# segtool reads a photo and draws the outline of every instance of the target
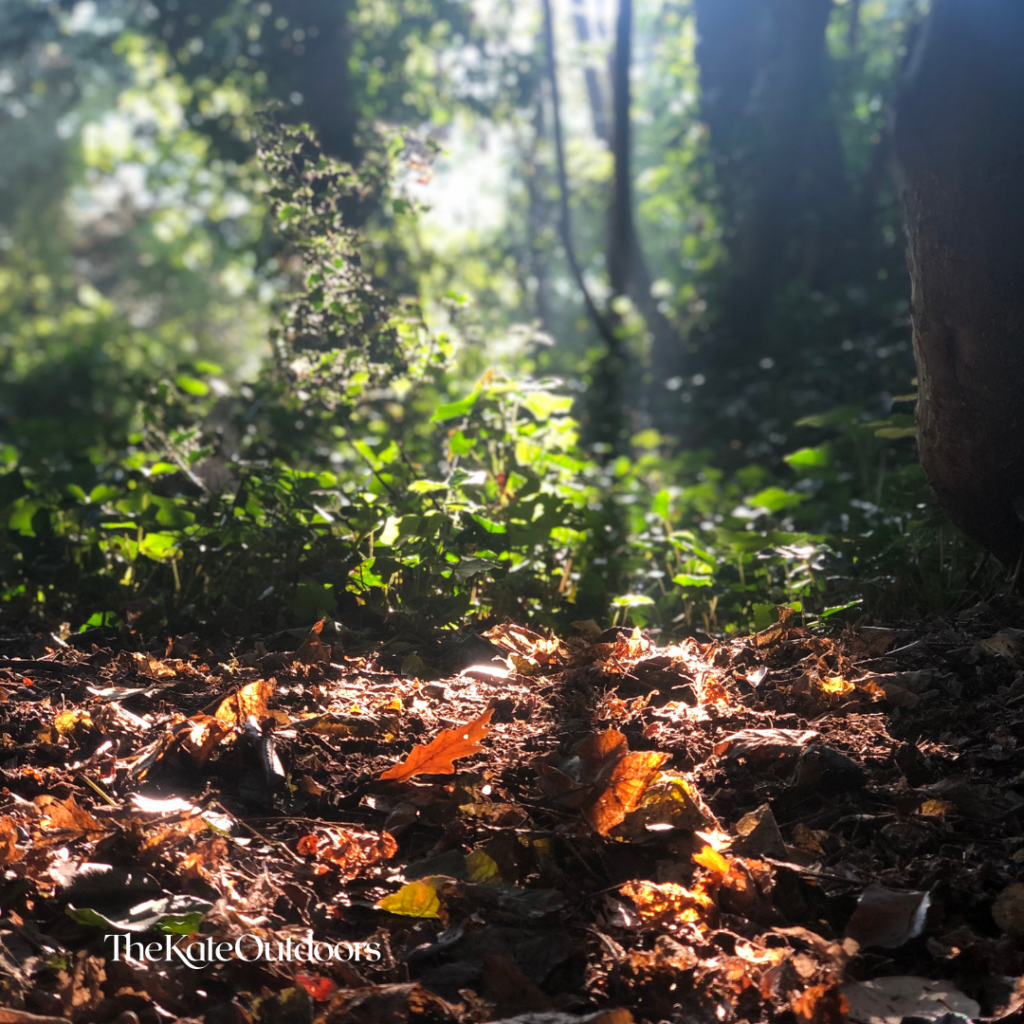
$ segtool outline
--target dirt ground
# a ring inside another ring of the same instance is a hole
[[[384,638],[319,624],[313,631],[215,641],[186,636],[167,641],[97,629],[71,636],[16,634],[0,639],[0,1024],[158,1024],[180,1019],[219,1024],[382,1024],[507,1021],[535,1024],[778,1021],[808,1024],[973,1018],[1018,1019],[1024,998],[1024,628],[1024,606],[1010,603],[925,622],[851,627],[838,637],[806,631],[789,620],[742,640],[660,646],[640,632],[578,624],[575,635],[550,639],[511,625],[432,638],[397,620]],[[291,954],[311,935],[324,955],[310,964]],[[249,955],[212,957],[213,944],[238,941]],[[133,939],[133,955],[113,949],[112,934]]]

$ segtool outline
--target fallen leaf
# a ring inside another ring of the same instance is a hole
[[[418,881],[405,883],[398,891],[383,898],[376,904],[377,908],[399,915],[421,918],[439,918],[440,902],[434,887],[426,882]]]
[[[613,767],[596,798],[584,811],[584,815],[589,824],[601,835],[608,835],[611,830],[624,821],[626,815],[637,808],[647,786],[663,763],[669,758],[667,754],[649,751],[638,751],[625,754]]]
[[[719,756],[725,754],[731,759],[743,757],[759,761],[769,761],[797,755],[819,738],[819,733],[813,730],[768,729],[746,729],[730,735],[717,742],[714,747],[714,753]]]
[[[156,928],[171,934],[189,934],[196,931],[207,913],[214,905],[210,902],[194,896],[183,895],[150,900],[139,904],[122,913],[103,914],[91,908],[75,908],[69,904],[66,909],[66,914],[78,923],[108,930],[126,931],[136,933],[146,932]]]
[[[946,814],[956,810],[956,804],[951,801],[932,799],[923,802],[918,809],[916,813],[923,816],[945,818]]]
[[[338,989],[337,984],[329,978],[318,974],[308,975],[300,972],[296,974],[295,979],[296,983],[304,988],[315,1001],[322,1002],[330,998]]]
[[[226,840],[220,836],[198,843],[195,849],[183,859],[178,869],[178,877],[184,881],[198,879],[210,883],[214,881],[213,872],[228,852],[228,845]]]
[[[986,653],[999,657],[1010,659],[1016,658],[1022,652],[1021,637],[1021,631],[1016,630],[1011,633],[1007,631],[1002,631],[988,638],[978,641],[978,646]]]
[[[824,854],[824,849],[820,842],[827,837],[828,833],[818,830],[813,830],[803,823],[798,823],[794,829],[793,838],[793,846],[806,853],[817,855]]]
[[[639,915],[644,921],[656,924],[703,922],[714,909],[714,903],[710,896],[698,889],[690,890],[677,883],[657,883],[646,880],[638,880],[624,884],[619,891],[633,901]]]
[[[845,695],[855,690],[856,688],[855,684],[838,676],[834,677],[819,678],[819,687],[824,694],[836,697]]]
[[[0,818],[0,869],[5,868],[9,865],[22,859],[27,851],[16,846],[17,836],[17,828],[13,819],[7,816]]]
[[[923,933],[931,896],[924,892],[906,892],[891,890],[877,884],[872,884],[863,891],[845,932],[846,936],[855,940],[861,948],[876,946],[887,948],[896,948]]]
[[[910,976],[891,976],[864,982],[854,982],[844,985],[842,991],[848,1003],[848,1018],[861,1024],[901,1024],[904,1018],[919,1018],[934,1020],[948,1013],[955,1013],[973,1019],[980,1017],[981,1009],[978,1003],[965,995],[951,983]]]
[[[743,816],[736,824],[736,831],[739,838],[733,846],[736,853],[755,857],[770,856],[783,861],[786,857],[786,848],[781,832],[769,804],[765,803],[755,810]]]
[[[177,797],[162,799],[151,798],[137,793],[131,795],[130,800],[135,809],[142,812],[156,814],[189,813],[195,809],[191,802]]]
[[[303,664],[310,665],[321,663],[329,664],[331,660],[331,649],[319,638],[326,620],[322,618],[313,626],[305,639],[295,653],[295,659]]]
[[[501,881],[500,871],[497,862],[482,849],[478,849],[471,852],[466,858],[466,866],[469,881],[476,883],[493,883]]]
[[[109,831],[108,826],[104,826],[86,810],[78,806],[73,795],[62,802],[50,796],[38,796],[35,801],[42,810],[44,815],[49,818],[52,828],[83,834]]]
[[[200,713],[188,720],[178,734],[181,748],[195,759],[198,765],[202,766],[223,738],[231,734],[231,724],[223,719],[213,717]],[[217,714],[223,709],[222,705]]]
[[[299,854],[313,857],[336,868],[344,880],[353,879],[368,867],[380,861],[389,859],[394,856],[398,848],[397,843],[392,835],[386,831],[379,833],[339,828],[326,830],[323,836],[312,834],[300,838],[296,847]]]
[[[1015,936],[1024,935],[1024,884],[1014,883],[1006,887],[1001,891],[993,904],[991,913],[996,925],[1006,934]]]
[[[849,1009],[849,1004],[841,989],[835,984],[819,984],[808,988],[797,997],[791,1000],[792,1009],[798,1020],[814,1024],[843,1024]]]
[[[493,713],[493,708],[489,708],[480,717],[457,729],[444,730],[428,744],[416,746],[407,758],[381,774],[379,778],[403,782],[422,774],[453,774],[455,770],[454,760],[477,754],[482,749],[481,740],[489,733],[488,723]]]
[[[706,845],[697,853],[693,854],[693,861],[709,871],[720,880],[729,873],[730,861],[712,848]]]
[[[214,716],[217,721],[230,726],[242,727],[250,716],[259,721],[268,715],[267,702],[274,692],[275,684],[273,680],[257,680],[244,685],[234,694],[222,701]]]
[[[716,820],[704,802],[697,789],[683,776],[659,772],[649,782],[635,811],[627,814],[615,835],[630,838],[638,838],[650,831],[668,828],[688,829],[692,831],[716,828]]]

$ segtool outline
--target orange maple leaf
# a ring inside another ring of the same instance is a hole
[[[381,774],[380,779],[390,779],[398,781],[406,781],[420,774],[453,774],[455,770],[454,760],[475,754],[482,749],[481,741],[489,732],[488,723],[493,713],[493,708],[489,708],[478,718],[459,728],[444,730],[428,744],[415,747],[407,758]]]
[[[637,751],[625,754],[615,765],[596,799],[585,812],[586,819],[599,834],[606,835],[624,820],[627,814],[636,810],[649,783],[662,764],[669,758],[667,754],[649,751]]]

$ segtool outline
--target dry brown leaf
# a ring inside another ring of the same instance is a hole
[[[680,884],[669,882],[659,884],[648,880],[630,881],[621,887],[619,891],[633,902],[642,921],[654,923],[683,923],[704,922],[714,909],[714,903],[710,896],[699,887],[689,890]]]
[[[729,874],[731,861],[707,844],[697,853],[693,855],[694,862],[708,870],[716,881],[721,881]]]
[[[227,841],[221,837],[211,839],[198,843],[194,851],[186,856],[180,864],[178,873],[181,880],[200,879],[210,883],[215,879],[212,873],[227,854],[228,850]]]
[[[168,852],[184,842],[190,837],[208,830],[209,824],[203,817],[195,816],[173,824],[165,828],[160,828],[156,831],[148,831],[145,839],[140,847],[140,852],[146,853],[161,854]]]
[[[231,733],[230,725],[222,719],[202,714],[197,714],[187,721],[180,734],[181,748],[193,757],[199,765],[203,765],[217,745],[223,738]]]
[[[820,984],[808,988],[800,994],[793,993],[790,998],[791,1006],[798,1020],[812,1024],[843,1024],[849,1009],[849,1005],[839,986],[834,984]]]
[[[49,796],[39,796],[34,800],[51,822],[51,828],[75,832],[82,834],[108,831],[108,827],[103,825],[86,810],[79,806],[72,795],[63,802]]]
[[[224,699],[216,711],[214,716],[218,721],[230,726],[242,726],[250,716],[260,720],[268,715],[267,702],[274,692],[275,686],[274,680],[256,680],[243,686],[234,694]]]
[[[174,669],[148,654],[135,652],[131,655],[138,673],[153,679],[172,678],[178,675]]]
[[[17,828],[13,819],[6,816],[0,819],[0,870],[22,859],[26,851],[16,846],[17,834]]]
[[[667,754],[650,751],[638,751],[625,754],[613,767],[603,787],[592,804],[584,812],[588,822],[600,835],[606,835],[624,820],[627,814],[636,810],[648,785],[661,766],[668,758]]]
[[[931,900],[928,893],[917,891],[895,891],[873,882],[862,893],[845,931],[846,936],[855,940],[861,948],[876,946],[893,949],[922,934]]]
[[[978,646],[985,652],[994,656],[1010,659],[1014,659],[1021,654],[1022,648],[1021,641],[1018,636],[1013,636],[1015,632],[1003,631],[992,636],[978,641]]]
[[[428,744],[415,747],[408,757],[380,775],[380,780],[390,779],[401,782],[422,774],[453,774],[455,770],[454,760],[466,757],[479,752],[482,748],[481,741],[490,731],[488,725],[494,709],[489,707],[480,717],[459,728],[444,730]]]
[[[398,850],[397,843],[391,834],[386,831],[379,833],[361,831],[353,829],[331,829],[324,835],[310,834],[301,838],[297,844],[297,851],[302,855],[315,857],[318,861],[325,861],[337,868],[343,879],[353,879],[371,864],[392,858]]]
[[[307,665],[322,663],[330,664],[332,649],[319,638],[326,620],[323,618],[314,625],[305,639],[296,652],[295,657],[297,661]]]
[[[612,769],[628,752],[628,742],[623,733],[613,729],[609,729],[599,733],[591,735],[575,746],[574,753],[580,760],[580,782],[586,786],[595,785],[609,774]]]
[[[1024,934],[1024,884],[1018,883],[1013,883],[1003,889],[994,902],[991,911],[993,919],[1000,929],[1007,934],[1017,936]]]
[[[755,760],[775,760],[801,753],[806,747],[819,738],[819,733],[813,730],[767,729],[755,729],[742,730],[726,737],[715,744],[713,752],[717,755],[727,754],[729,758],[744,757]]]

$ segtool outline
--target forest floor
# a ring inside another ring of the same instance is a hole
[[[512,625],[433,638],[397,624],[390,638],[313,632],[210,642],[188,635],[149,649],[136,634],[13,635],[0,646],[0,1024],[154,1024],[188,1018],[214,1024],[389,1024],[510,1020],[533,1024],[776,1021],[823,1024],[933,1019],[949,1013],[1018,1020],[1024,1000],[1024,635],[1024,610],[1015,603],[889,629],[862,625],[830,638],[784,621],[751,638],[660,647],[642,632],[580,624],[578,637],[546,638]],[[111,934],[132,938],[131,956],[115,956]],[[301,963],[310,931],[322,959]],[[240,940],[243,961],[222,944]]]

